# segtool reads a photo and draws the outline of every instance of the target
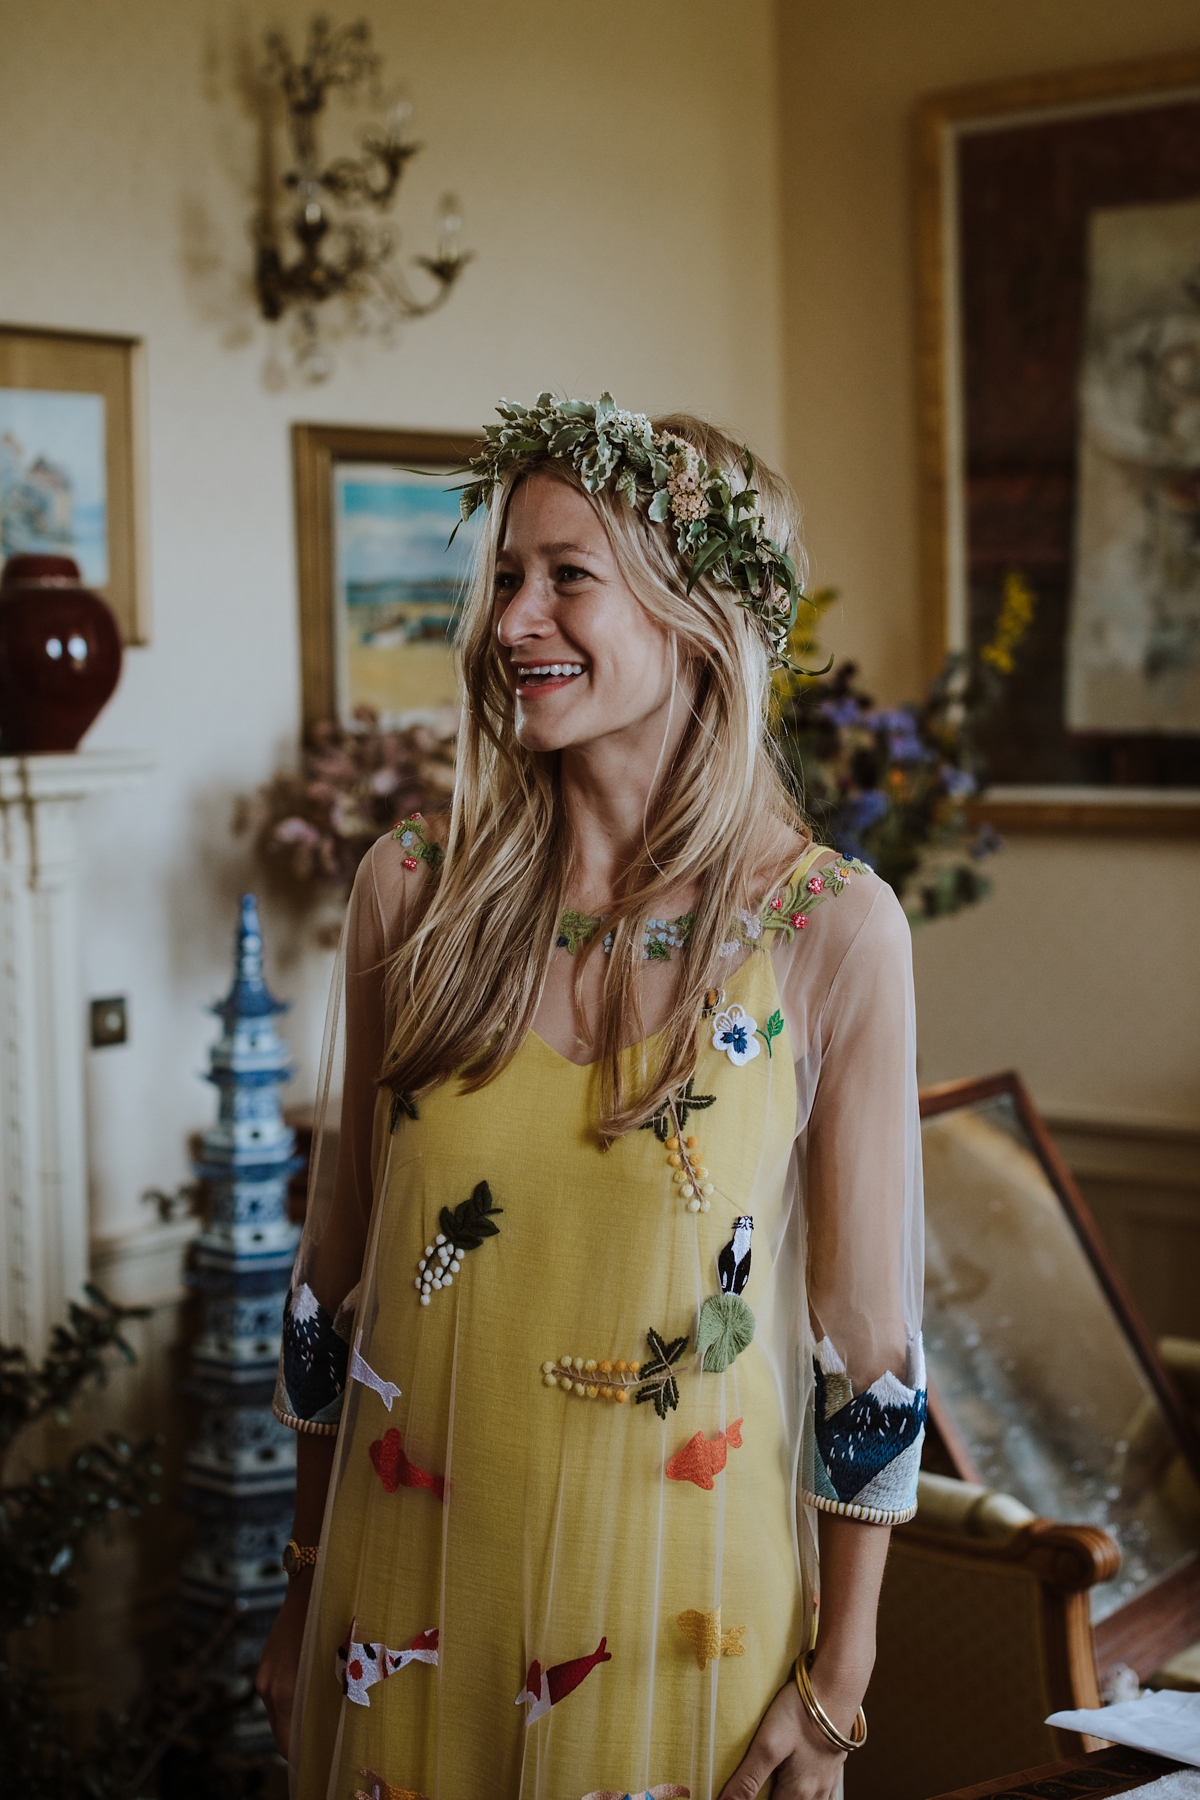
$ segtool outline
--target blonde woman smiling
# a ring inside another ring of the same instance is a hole
[[[801,603],[796,506],[784,483],[722,432],[686,415],[657,419],[543,395],[531,410],[504,404],[471,470],[463,509],[487,505],[487,530],[460,637],[465,708],[453,809],[443,843],[419,817],[377,844],[358,872],[345,933],[345,1066],[336,1180],[316,1183],[288,1304],[276,1412],[301,1434],[290,1587],[257,1678],[301,1800],[426,1796],[430,1800],[614,1800],[631,1795],[828,1800],[860,1739],[889,1526],[912,1514],[926,1403],[920,1349],[920,1181],[908,927],[893,894],[867,869],[814,844],[775,767],[766,730],[768,680]]]

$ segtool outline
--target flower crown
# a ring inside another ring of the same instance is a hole
[[[484,447],[461,470],[475,477],[460,490],[461,517],[468,520],[480,506],[487,506],[510,468],[536,457],[569,461],[590,494],[610,483],[631,506],[641,506],[653,522],[673,525],[680,554],[688,566],[688,594],[703,576],[734,591],[738,603],[754,617],[770,648],[773,666],[792,668],[785,651],[803,596],[792,559],[767,535],[753,486],[754,460],[748,449],[744,451],[745,487],[735,493],[724,471],[705,463],[694,446],[670,433],[656,435],[649,417],[617,408],[608,392],[594,402],[574,398],[559,402],[544,391],[531,409],[503,399],[496,408],[503,422],[486,426]]]

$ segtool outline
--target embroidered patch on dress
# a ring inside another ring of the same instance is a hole
[[[416,1098],[408,1091],[393,1092],[389,1124],[389,1134],[394,1134],[403,1116],[415,1121],[420,1117]]]
[[[358,1773],[369,1785],[367,1789],[356,1789],[354,1800],[427,1800],[427,1797],[415,1790],[402,1789],[388,1783],[373,1770],[362,1768]]]
[[[722,1293],[740,1295],[748,1284],[751,1269],[753,1218],[747,1214],[735,1218],[731,1240],[720,1252],[717,1259],[719,1285]]]
[[[395,1651],[382,1644],[356,1641],[353,1636],[356,1620],[352,1620],[346,1637],[337,1650],[336,1675],[346,1697],[355,1704],[369,1706],[368,1689],[411,1663],[438,1664],[438,1628],[419,1634],[405,1650]]]
[[[400,1431],[394,1427],[387,1431],[383,1439],[372,1442],[369,1447],[370,1458],[387,1493],[394,1493],[398,1487],[423,1488],[433,1492],[439,1500],[444,1500],[445,1477],[424,1471],[410,1461],[404,1451]]]
[[[689,1481],[704,1490],[713,1490],[714,1477],[725,1470],[728,1448],[740,1449],[743,1444],[741,1428],[744,1421],[739,1417],[714,1439],[706,1439],[703,1432],[697,1432],[687,1444],[667,1461],[665,1471],[667,1478],[678,1481]]]
[[[735,1293],[722,1293],[708,1298],[702,1306],[697,1329],[697,1347],[704,1372],[721,1373],[750,1345],[755,1335],[755,1315],[745,1300]]]
[[[306,1282],[302,1282],[289,1292],[283,1323],[281,1369],[289,1403],[288,1410],[304,1421],[335,1415],[345,1386],[349,1344],[335,1331],[335,1323]]]
[[[370,1388],[378,1393],[386,1408],[390,1412],[393,1400],[401,1396],[402,1390],[394,1384],[381,1378],[362,1357],[359,1351],[364,1332],[360,1329],[356,1337],[355,1344],[350,1356],[349,1367],[349,1377]]]
[[[742,1657],[745,1653],[744,1636],[747,1629],[746,1625],[733,1626],[722,1632],[721,1621],[721,1607],[705,1612],[690,1609],[679,1614],[677,1618],[678,1627],[695,1656],[699,1668],[703,1671],[708,1661],[723,1657]]]
[[[642,1365],[638,1361],[586,1359],[566,1354],[556,1363],[548,1360],[541,1365],[544,1385],[585,1398],[627,1403],[630,1393],[637,1389]]]
[[[646,1790],[595,1790],[584,1796],[582,1800],[690,1800],[691,1790],[684,1785],[673,1783],[663,1783]]]
[[[691,1112],[707,1109],[715,1104],[716,1096],[709,1094],[694,1094],[694,1075],[679,1089],[678,1093],[665,1099],[656,1109],[651,1118],[643,1123],[642,1129],[653,1129],[660,1142],[666,1143],[668,1138],[686,1127]]]
[[[769,1057],[773,1057],[772,1043],[774,1038],[781,1034],[784,1028],[783,1016],[781,1010],[776,1010],[769,1018],[765,1027],[758,1027],[756,1035],[762,1038],[766,1044]]]
[[[531,1725],[576,1688],[600,1664],[613,1659],[606,1649],[606,1637],[602,1637],[596,1652],[543,1670],[537,1659],[530,1664],[524,1687],[516,1698],[516,1705],[528,1704],[526,1726]]]
[[[665,1419],[667,1411],[677,1409],[679,1401],[678,1379],[672,1368],[686,1349],[690,1339],[686,1334],[668,1343],[652,1327],[647,1334],[647,1342],[651,1352],[651,1359],[641,1366],[641,1383],[635,1396],[635,1404],[652,1402],[659,1419]]]
[[[757,1021],[737,1003],[717,1014],[713,1021],[712,1048],[724,1053],[735,1066],[742,1066],[759,1055],[761,1047],[757,1037],[758,1029]]]
[[[489,1184],[482,1180],[473,1191],[472,1195],[453,1209],[442,1207],[440,1214],[441,1230],[419,1260],[415,1283],[422,1305],[429,1304],[432,1290],[450,1287],[461,1266],[461,1258],[469,1251],[479,1248],[486,1238],[498,1235],[500,1228],[493,1223],[493,1216],[502,1214],[504,1209],[495,1207]]]
[[[406,853],[403,859],[404,866],[411,871],[416,869],[418,862],[424,862],[432,874],[438,873],[444,860],[444,852],[440,845],[430,839],[421,812],[416,812],[396,825],[392,835]]]

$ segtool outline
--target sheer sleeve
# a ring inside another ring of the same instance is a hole
[[[921,1169],[910,929],[893,891],[861,865],[822,864],[824,904],[777,954],[784,1013],[794,1048],[798,1086],[796,1177],[799,1192],[812,1376],[806,1397],[800,1495],[807,1505],[885,1524],[913,1515],[925,1417],[925,1377],[920,1335],[923,1262]]]
[[[275,1416],[294,1429],[321,1435],[336,1434],[351,1349],[354,1316],[373,1203],[380,1138],[377,1081],[386,1046],[385,969],[419,909],[428,875],[391,835],[378,840],[360,865],[353,886],[333,978],[321,1065],[305,1225],[285,1309],[282,1349],[274,1403]],[[330,1131],[328,1117],[337,1115],[338,1100],[329,1096],[339,1066],[341,1071],[340,1125]]]

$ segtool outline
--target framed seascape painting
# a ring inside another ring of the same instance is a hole
[[[140,429],[143,403],[141,345],[137,339],[0,325],[0,563],[16,553],[66,554],[77,562],[84,584],[102,594],[114,612],[125,644],[148,641],[149,608],[143,537],[144,483]]]
[[[1004,692],[981,735],[991,782],[980,808],[993,822],[1026,829],[1200,832],[1200,56],[1200,52],[1163,61],[1032,78],[930,97],[917,109],[916,142],[923,588],[926,660],[933,673],[949,650],[980,649],[994,632],[1007,590],[1032,594],[1033,619]]]
[[[482,516],[462,526],[449,544],[460,514],[454,471],[477,446],[470,436],[367,428],[298,425],[293,428],[301,615],[304,726],[333,718],[347,724],[366,707],[386,726],[401,726],[457,702],[452,646]]]

